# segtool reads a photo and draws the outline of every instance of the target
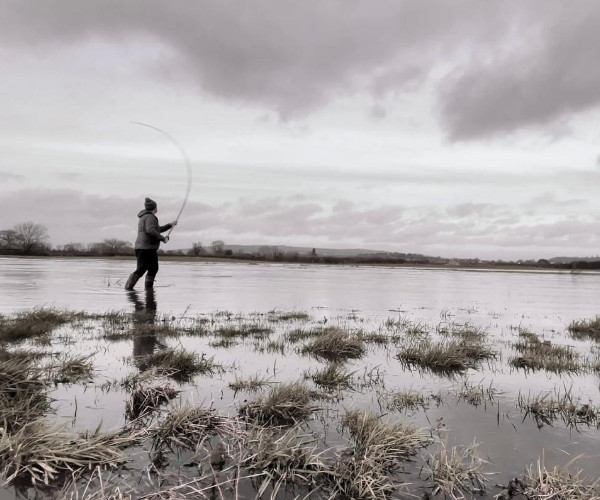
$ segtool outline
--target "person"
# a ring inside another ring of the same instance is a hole
[[[125,290],[132,290],[139,279],[147,272],[145,280],[145,290],[152,289],[159,268],[157,252],[161,242],[167,243],[170,237],[161,235],[161,233],[166,231],[177,225],[177,220],[163,226],[159,225],[158,219],[155,215],[158,211],[156,202],[146,196],[144,204],[144,209],[138,213],[138,233],[134,248],[137,261],[137,268],[129,277],[125,285]]]

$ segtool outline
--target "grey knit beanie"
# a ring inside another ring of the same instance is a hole
[[[152,211],[157,208],[157,203],[153,200],[148,197],[145,198],[144,206],[147,211]]]

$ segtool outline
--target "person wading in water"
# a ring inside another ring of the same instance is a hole
[[[170,240],[168,236],[162,236],[161,233],[166,231],[177,225],[177,220],[163,226],[160,226],[156,216],[157,210],[157,203],[146,196],[143,210],[138,213],[138,233],[135,245],[135,253],[137,260],[137,268],[129,277],[125,285],[125,290],[132,290],[139,279],[147,272],[145,280],[145,290],[153,288],[154,280],[159,268],[157,252],[161,242],[166,243]]]

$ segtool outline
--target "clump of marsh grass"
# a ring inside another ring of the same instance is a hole
[[[202,374],[212,374],[219,367],[214,363],[213,358],[207,358],[204,352],[200,357],[197,353],[189,352],[183,349],[178,349],[166,348],[144,357],[140,358],[140,364],[142,371],[153,367],[159,374],[163,374],[177,381],[186,382],[192,379],[195,375]]]
[[[295,321],[302,322],[307,322],[311,319],[310,315],[305,312],[299,311],[281,311],[273,310],[268,312],[267,319],[270,322],[276,323],[279,322],[291,322]]]
[[[245,378],[243,380],[236,375],[234,381],[228,384],[229,388],[237,392],[242,390],[251,392],[260,390],[262,388],[271,384],[267,379],[257,374]]]
[[[573,396],[570,389],[561,394],[559,391],[555,396],[549,393],[539,394],[533,397],[528,395],[526,398],[521,394],[518,395],[517,405],[524,413],[524,418],[530,416],[534,418],[539,428],[544,424],[551,425],[557,420],[561,419],[566,426],[575,428],[579,425],[590,425],[598,423],[599,419],[599,411],[596,407],[589,403],[581,404],[577,398]]]
[[[411,391],[393,392],[389,407],[399,410],[406,410],[404,409],[416,410],[420,408],[426,409],[428,406],[428,402],[429,398],[419,392]]]
[[[514,344],[514,347],[521,355],[510,358],[508,363],[515,368],[523,368],[527,370],[537,370],[542,369],[557,373],[566,372],[577,373],[583,368],[578,359],[578,355],[569,346],[555,345],[546,340],[542,341],[536,334],[524,330],[519,332],[520,341]]]
[[[241,343],[233,338],[229,338],[225,337],[227,338],[220,338],[209,342],[209,346],[215,348],[223,348],[227,349],[235,346]]]
[[[79,355],[61,355],[58,360],[46,366],[47,376],[54,384],[65,383],[71,383],[88,382],[93,379],[94,367],[91,358],[94,354],[85,356]]]
[[[316,338],[302,349],[302,353],[307,353],[331,361],[360,358],[366,351],[364,344],[361,338],[352,338],[348,333],[341,329],[335,327],[331,327],[324,330],[323,333]]]
[[[50,402],[46,392],[47,387],[42,378],[40,369],[32,366],[31,361],[18,357],[0,361],[0,424],[6,432],[11,433],[21,428],[30,420],[41,416],[50,408]]]
[[[361,332],[360,337],[365,343],[374,344],[380,346],[386,346],[392,340],[390,336],[384,333],[380,332]]]
[[[568,330],[572,337],[579,340],[587,339],[591,339],[596,341],[600,341],[600,316],[596,316],[595,318],[591,319],[576,320],[572,321],[568,327]]]
[[[205,408],[198,406],[185,406],[172,409],[153,431],[153,448],[156,450],[161,450],[165,448],[171,449],[174,447],[178,447],[191,450],[195,450],[204,439],[208,436],[215,433],[224,427],[226,420],[221,416],[217,415],[214,408]]]
[[[427,340],[419,342],[414,342],[406,346],[397,354],[397,358],[409,366],[416,366],[428,369],[436,373],[448,374],[455,372],[462,372],[478,366],[478,362],[495,357],[494,351],[488,346],[482,343],[462,340],[450,340],[433,343]]]
[[[537,459],[537,464],[533,464],[527,467],[525,473],[511,482],[503,497],[522,495],[529,499],[588,500],[597,500],[600,496],[600,479],[585,478],[581,469],[574,469],[574,465],[580,456],[574,458],[562,467],[555,466],[551,469],[547,468],[544,462],[544,456]]]
[[[12,316],[0,316],[0,340],[4,342],[15,343],[34,338],[38,339],[47,337],[56,328],[60,326],[74,321],[83,317],[81,314],[50,308],[41,308],[28,311],[19,312]]]
[[[126,404],[126,414],[129,419],[133,420],[150,414],[162,405],[167,403],[176,397],[179,392],[167,384],[166,385],[150,386],[146,386],[138,387],[131,395]]]
[[[309,489],[308,495],[317,489],[325,476],[331,473],[321,457],[323,453],[317,451],[318,445],[317,440],[312,436],[301,435],[296,426],[281,434],[269,429],[260,429],[251,434],[248,445],[252,452],[245,464],[251,473],[258,473],[264,478],[258,490],[257,497],[261,497],[270,486],[271,490],[270,498],[276,498],[281,488],[288,484],[299,486]]]
[[[224,338],[245,338],[249,337],[256,338],[264,338],[269,336],[274,331],[269,327],[255,323],[243,323],[236,325],[227,325],[218,327],[215,331],[216,336]]]
[[[487,478],[485,474],[481,472],[482,467],[486,462],[477,456],[477,449],[479,444],[474,441],[471,445],[463,449],[452,447],[449,451],[445,442],[441,440],[439,451],[434,455],[430,455],[426,461],[429,467],[430,478],[435,485],[431,495],[441,493],[453,499],[465,499],[464,493],[475,494],[485,494]]]
[[[243,406],[239,408],[240,415],[251,421],[264,425],[276,426],[285,425],[292,425],[305,420],[315,411],[318,409],[312,402],[314,394],[309,388],[298,382],[292,383],[285,383],[272,388],[269,394],[263,397],[259,397]]]
[[[326,329],[319,327],[314,327],[312,328],[297,328],[287,332],[285,335],[285,340],[293,344],[301,342],[305,340],[312,339],[318,337],[324,333]]]
[[[352,388],[352,382],[351,382],[354,372],[349,372],[341,365],[334,362],[308,376],[312,379],[315,384],[328,390],[341,389],[348,389]]]
[[[49,427],[44,420],[39,419],[28,422],[14,433],[4,432],[0,437],[0,460],[7,485],[18,479],[28,480],[31,484],[47,484],[71,477],[73,473],[98,466],[109,467],[116,466],[125,462],[125,457],[120,449],[132,443],[132,436],[113,434],[87,438],[69,433],[63,427]]]
[[[469,323],[460,324],[454,323],[443,323],[438,326],[437,331],[442,335],[450,337],[471,343],[480,343],[484,341],[487,335],[483,329]]]
[[[416,448],[428,444],[430,439],[416,429],[404,426],[400,423],[393,424],[387,423],[378,416],[363,410],[353,410],[346,413],[342,421],[342,426],[348,429],[354,444],[353,448],[343,452],[330,478],[332,493],[335,498],[387,498],[398,486],[392,474],[399,461],[406,458],[415,453]]]

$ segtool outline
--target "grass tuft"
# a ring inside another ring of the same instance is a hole
[[[160,406],[167,403],[178,395],[178,391],[168,384],[160,386],[146,386],[138,387],[131,395],[126,404],[126,415],[131,420],[151,414]]]
[[[46,391],[46,385],[42,379],[40,370],[32,366],[30,361],[23,358],[18,357],[0,361],[0,425],[8,433],[16,432],[26,424],[29,420],[41,417],[51,407]]]
[[[258,374],[242,379],[237,376],[237,374],[234,381],[229,383],[228,386],[233,390],[237,392],[243,390],[251,392],[253,391],[257,391],[266,386],[270,386],[270,382],[266,379]]]
[[[404,426],[400,423],[392,424],[384,422],[380,417],[362,410],[348,411],[342,421],[342,425],[349,430],[354,446],[342,453],[331,477],[332,497],[338,498],[377,499],[388,498],[398,485],[393,473],[399,461],[415,453],[416,448],[428,444],[430,439],[415,429]]]
[[[354,372],[349,372],[343,368],[344,367],[337,363],[330,363],[329,365],[309,376],[315,384],[328,390],[343,389],[352,389],[352,382],[351,382]]]
[[[302,353],[307,353],[331,361],[360,358],[366,351],[363,341],[359,338],[352,338],[344,330],[334,327],[323,330],[323,333],[302,349]]]
[[[18,479],[27,481],[34,485],[41,483],[46,484],[71,478],[73,473],[98,466],[109,467],[116,466],[125,462],[125,456],[121,453],[122,448],[132,443],[134,437],[121,434],[110,434],[88,438],[72,434],[60,427],[49,427],[44,420],[38,419],[27,423],[14,433],[5,432],[0,437],[0,460],[7,485]]]
[[[428,369],[435,373],[448,374],[456,372],[463,372],[471,368],[476,368],[481,360],[495,358],[495,353],[487,345],[477,342],[461,340],[451,340],[434,343],[427,341],[414,342],[406,346],[398,353],[397,358],[409,366],[416,366]]]
[[[205,408],[197,406],[186,406],[172,409],[153,431],[153,447],[155,450],[172,449],[176,447],[193,450],[203,441],[203,439],[219,430],[225,422],[224,418],[216,414],[214,408]]]
[[[477,456],[478,443],[474,441],[470,446],[460,450],[456,446],[448,450],[445,442],[441,440],[439,451],[434,455],[430,455],[427,460],[430,476],[435,485],[431,495],[435,496],[440,493],[453,499],[465,499],[464,493],[475,494],[485,494],[487,478],[480,470],[486,462]]]
[[[576,320],[572,321],[568,327],[568,331],[574,338],[579,340],[590,339],[597,341],[600,341],[600,316],[596,316],[595,318],[591,319]]]
[[[273,388],[267,396],[258,398],[241,407],[239,413],[247,419],[263,425],[281,426],[282,425],[292,425],[305,420],[317,409],[312,403],[314,393],[304,385],[295,381],[294,383],[285,383]]]
[[[94,367],[91,359],[94,354],[86,356],[76,355],[64,355],[60,356],[57,362],[47,365],[46,368],[49,380],[56,384],[62,383],[69,384],[85,382],[89,382],[93,380]]]
[[[28,311],[19,312],[12,316],[0,316],[0,342],[16,343],[33,338],[45,338],[57,327],[74,321],[84,316],[81,314],[50,308],[39,308]]]
[[[195,375],[202,374],[212,374],[218,368],[212,358],[207,358],[205,354],[200,355],[181,349],[175,349],[167,348],[156,352],[151,355],[140,358],[140,366],[142,370],[146,370],[150,368],[156,369],[158,374],[163,374],[180,382],[189,382]]]
[[[538,370],[542,369],[556,373],[566,372],[575,373],[584,369],[578,359],[578,355],[569,346],[556,345],[547,340],[542,340],[535,334],[525,330],[519,332],[519,341],[512,346],[521,354],[509,359],[509,364],[516,368],[522,368],[526,370]]]

